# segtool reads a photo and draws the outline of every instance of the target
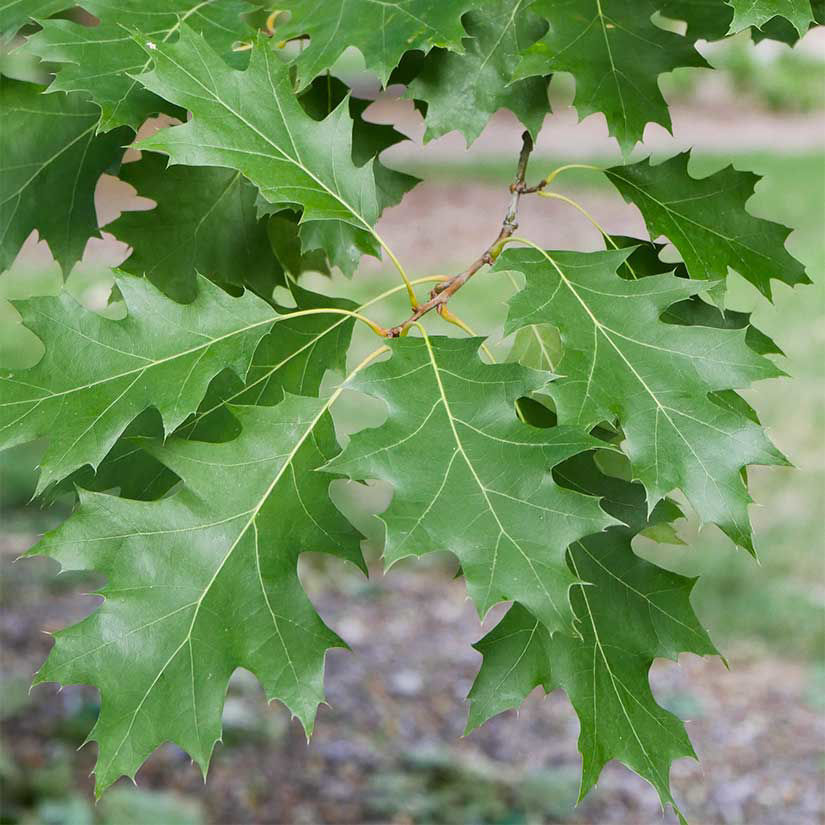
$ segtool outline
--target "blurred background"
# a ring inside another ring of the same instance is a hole
[[[217,747],[207,785],[184,753],[170,744],[159,749],[138,774],[136,788],[123,779],[96,807],[91,801],[94,744],[78,750],[97,716],[97,692],[84,687],[28,686],[51,646],[47,633],[79,620],[94,608],[95,576],[59,572],[48,559],[13,560],[68,513],[68,501],[47,512],[30,503],[41,445],[31,444],[0,454],[0,717],[2,721],[0,823],[59,825],[198,825],[202,823],[631,823],[676,822],[669,812],[662,818],[655,792],[620,765],[609,765],[597,787],[578,808],[578,722],[563,694],[531,695],[519,714],[507,712],[464,739],[465,698],[481,659],[471,646],[484,632],[448,557],[436,555],[380,573],[381,525],[371,516],[389,503],[389,490],[336,483],[335,497],[367,536],[365,549],[373,569],[369,580],[333,561],[302,557],[301,577],[322,617],[351,644],[352,651],[328,654],[327,705],[321,708],[311,744],[282,705],[267,705],[253,676],[236,673],[226,703],[223,744]],[[766,381],[747,393],[776,442],[797,468],[752,470],[755,524],[761,567],[714,529],[686,521],[678,530],[688,546],[670,546],[639,540],[637,552],[687,575],[702,574],[693,602],[730,664],[688,656],[654,665],[651,682],[660,703],[685,718],[702,766],[684,759],[673,767],[675,795],[696,823],[817,823],[825,821],[825,550],[823,535],[825,504],[825,241],[825,31],[812,31],[794,48],[765,41],[757,47],[741,37],[705,48],[716,72],[685,68],[660,80],[673,109],[674,135],[649,125],[643,152],[663,158],[692,145],[691,173],[701,176],[729,164],[764,175],[748,210],[794,228],[788,248],[806,264],[814,285],[792,291],[778,284],[773,307],[737,276],[731,276],[730,306],[754,312],[754,321],[784,349],[791,378]],[[378,228],[414,276],[457,272],[495,237],[506,207],[522,130],[509,113],[499,113],[469,152],[455,133],[422,147],[423,127],[411,104],[387,92],[368,110],[367,119],[393,123],[413,139],[385,152],[384,162],[426,179],[397,207],[387,211]],[[601,115],[577,123],[569,78],[559,74],[550,85],[553,110],[530,162],[529,180],[571,160],[601,165],[619,160]],[[12,269],[0,276],[0,368],[28,365],[39,358],[38,341],[21,326],[9,300],[61,289],[63,274],[34,233]],[[520,232],[550,248],[599,249],[601,237],[579,213],[559,201],[524,199]],[[597,173],[573,170],[558,179],[557,189],[581,202],[610,233],[645,236],[643,221]],[[90,306],[109,313],[110,267],[123,260],[129,249],[104,231],[102,240],[90,240],[83,262],[67,274],[67,287]],[[481,273],[450,305],[482,335],[497,329],[514,286],[502,276]],[[367,299],[397,279],[382,262],[365,261],[355,278],[309,276],[308,288]],[[153,207],[116,179],[104,174],[96,198],[101,226],[112,221],[121,210]],[[340,435],[381,422],[382,412],[350,394],[335,413]],[[336,70],[364,96],[376,90],[354,54],[345,54]],[[386,325],[405,317],[401,301],[377,306],[372,316]],[[356,336],[352,358],[360,358],[374,342]],[[493,347],[504,356],[512,343],[493,336]],[[432,315],[431,329],[455,333]],[[20,70],[7,55],[2,70]]]

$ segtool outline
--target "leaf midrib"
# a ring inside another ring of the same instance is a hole
[[[594,639],[593,685],[594,727],[596,723],[597,692],[596,687],[596,668],[595,655],[597,650],[610,679],[611,685],[626,721],[641,751],[648,763],[653,774],[658,777],[661,783],[664,778],[663,786],[667,787],[667,777],[661,777],[655,764],[648,753],[632,720],[616,684],[618,680],[614,674],[602,644],[587,594],[587,587],[579,586],[585,604]],[[571,556],[570,562],[576,577],[581,580],[577,566]],[[675,803],[671,802],[675,807]]]
[[[167,30],[161,41],[164,43],[174,34],[189,17],[203,7],[211,4],[215,0],[202,0],[191,8],[184,14],[178,16],[176,21],[172,27]],[[137,80],[133,78],[128,88],[121,97],[114,105],[111,111],[106,117],[105,123],[107,126],[112,123],[120,107],[132,92],[137,84]],[[151,63],[151,57],[145,61],[139,72],[145,72]],[[101,117],[101,124],[104,122]]]
[[[705,642],[704,638],[700,633],[690,626],[673,615],[660,605],[650,598],[650,595],[642,592],[635,588],[628,582],[619,576],[602,563],[587,547],[583,542],[579,541],[577,545],[593,562],[612,578],[635,595],[648,604],[648,606],[656,609],[668,619],[694,635],[702,641]]]
[[[296,153],[296,157],[291,156],[268,136],[229,105],[214,91],[179,63],[167,52],[164,57],[210,95],[213,101],[221,106],[279,153],[284,159],[298,168],[310,178],[324,191],[343,206],[346,211],[359,221],[367,232],[380,241],[372,225],[339,193],[333,190],[322,181],[309,169],[305,166],[301,160],[287,120],[282,111],[279,97],[275,92],[271,70],[269,53],[267,49],[264,53],[268,78],[273,92],[273,98],[279,110],[284,127]],[[224,151],[237,151],[231,148],[222,147],[217,147]],[[273,187],[264,187],[268,189]]]
[[[732,523],[740,530],[739,525],[728,505],[726,497],[722,495],[717,481],[710,473],[691,443],[676,425],[669,413],[670,408],[663,405],[655,394],[612,338],[609,333],[609,329],[604,326],[590,309],[586,302],[578,293],[573,284],[565,275],[561,267],[543,249],[535,247],[552,265],[557,272],[561,280],[581,305],[593,323],[595,328],[610,344],[644,389],[650,396],[656,405],[657,410],[667,419],[673,429],[677,433],[701,467],[706,476],[720,494],[719,498],[725,505]],[[658,474],[658,458],[655,466]],[[594,351],[594,370],[596,356]],[[656,444],[658,451],[658,438]]]
[[[500,540],[502,536],[506,537],[525,559],[536,581],[561,621],[564,622],[564,617],[535,568],[532,560],[505,528],[500,519],[497,512],[490,499],[488,493],[492,492],[483,483],[464,448],[456,427],[457,419],[453,416],[441,378],[440,371],[429,337],[424,332],[423,337],[426,346],[445,412],[447,416],[457,449],[462,456],[476,483],[481,491],[489,511],[493,516],[498,526],[500,533],[494,552],[487,593],[485,597],[485,603],[489,600],[494,581]]]
[[[5,197],[0,203],[0,207],[5,205],[22,194],[44,170],[58,159],[62,155],[69,150],[77,143],[95,130],[96,122],[91,125],[76,136],[68,143],[63,145],[58,151],[41,163],[38,163],[37,171],[33,174],[16,190]],[[77,116],[90,117],[94,117],[87,114]],[[79,172],[82,171],[82,163],[79,167]],[[37,114],[52,114],[48,113],[37,112]],[[0,172],[5,170],[0,168]]]
[[[772,258],[765,253],[748,245],[736,237],[730,237],[670,207],[669,203],[661,201],[639,186],[632,181],[612,170],[607,170],[606,175],[615,177],[638,191],[643,196],[661,208],[669,215],[680,219],[716,236],[730,245],[740,247],[746,251],[759,256],[768,262],[772,262]],[[741,264],[745,266],[746,262],[739,252]],[[694,250],[699,258],[698,251]]]
[[[45,401],[83,391],[116,380],[152,369],[160,365],[191,354],[210,347],[236,335],[240,335],[263,325],[276,323],[281,316],[276,316],[248,325],[215,338],[210,338],[207,342],[178,353],[174,353],[163,358],[155,360],[149,359],[150,363],[80,386],[36,398],[32,398],[0,403],[0,408]],[[105,344],[96,341],[95,343],[106,348]],[[0,381],[7,381],[11,379],[0,377]],[[134,357],[143,358],[143,356],[135,355]]]
[[[185,645],[189,644],[191,649],[192,634],[203,602],[231,556],[251,526],[257,532],[256,517],[293,461],[298,452],[321,419],[343,390],[344,383],[327,400],[305,430],[294,446],[259,500],[249,513],[249,518],[239,532],[204,588],[200,596],[194,604],[195,610],[185,637],[162,666],[149,686],[135,709],[126,732],[111,758],[103,774],[108,773],[130,734],[141,709],[163,674]],[[267,596],[267,604],[278,634],[284,644],[275,616]],[[259,564],[257,553],[257,534],[256,537],[256,563]],[[195,708],[193,699],[193,714]]]

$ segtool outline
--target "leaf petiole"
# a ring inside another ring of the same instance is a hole
[[[543,179],[540,185],[540,189],[542,189],[550,187],[553,181],[557,176],[565,171],[573,169],[579,169],[603,172],[604,169],[590,164],[574,163],[570,163],[559,167],[554,170],[547,176]]]
[[[413,286],[402,264],[389,246],[373,227],[368,228],[382,248],[386,253],[399,273],[401,277],[407,292],[411,308],[413,311],[417,309],[419,305]]]
[[[537,194],[542,197],[559,200],[564,202],[572,206],[576,209],[600,232],[606,241],[615,249],[619,248],[609,233],[603,227],[592,215],[592,214],[579,203],[573,199],[565,195],[556,192],[538,191]],[[624,264],[630,272],[634,280],[637,279],[635,272],[629,263],[626,260]]]
[[[386,338],[386,330],[382,327],[357,311],[347,310],[340,308],[313,308],[275,316],[274,320],[275,324],[281,321],[299,317],[322,314],[334,314],[352,317],[368,326],[375,334]]]
[[[456,326],[472,337],[478,337],[475,332],[469,325],[456,315],[450,311],[446,305],[442,304],[437,309],[438,314],[446,321]],[[486,343],[482,343],[480,348],[489,359],[491,363],[496,363],[496,359]]]

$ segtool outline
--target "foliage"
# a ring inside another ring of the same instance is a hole
[[[2,266],[8,266],[35,229],[68,272],[98,229],[93,192],[102,171],[115,171],[157,206],[122,217],[109,228],[133,249],[115,283],[127,317],[103,317],[84,308],[70,293],[14,301],[23,326],[44,344],[40,362],[0,376],[0,448],[47,438],[37,493],[76,496],[74,513],[29,552],[106,576],[99,609],[59,634],[35,681],[93,684],[101,693],[101,713],[89,737],[98,743],[97,792],[134,773],[158,745],[175,741],[206,771],[217,740],[229,677],[245,667],[311,731],[323,693],[324,653],[345,643],[317,615],[296,574],[300,553],[320,551],[365,569],[357,534],[328,497],[332,479],[383,480],[395,491],[383,520],[386,564],[438,550],[452,551],[480,616],[500,602],[513,602],[502,622],[476,645],[484,660],[470,695],[469,729],[520,703],[534,687],[565,690],[581,722],[582,796],[595,784],[606,761],[619,759],[652,784],[681,817],[668,783],[672,760],[694,754],[681,721],[656,703],[647,679],[654,658],[719,654],[689,603],[695,581],[640,558],[633,547],[637,535],[675,542],[681,510],[668,496],[680,492],[697,514],[754,555],[747,467],[784,462],[739,391],[780,372],[777,347],[742,314],[725,310],[726,278],[735,270],[770,299],[772,282],[807,284],[805,270],[784,248],[789,229],[747,212],[757,176],[729,168],[699,179],[688,172],[688,156],[595,169],[641,212],[652,239],[604,236],[604,252],[547,251],[516,234],[519,212],[531,198],[552,197],[562,167],[531,183],[528,168],[533,145],[549,108],[545,84],[556,70],[573,74],[579,115],[602,113],[626,156],[651,122],[671,125],[658,77],[676,67],[705,65],[694,42],[753,26],[754,36],[795,40],[815,19],[807,0],[722,4],[596,0],[443,3],[415,0],[382,3],[380,17],[366,0],[327,4],[290,0],[266,18],[247,2],[85,2],[100,25],[49,17],[64,4],[28,2],[1,10],[4,38],[25,27],[17,47],[57,70],[50,87],[3,79]],[[463,272],[413,280],[375,227],[384,209],[401,201],[416,179],[383,166],[377,155],[404,136],[363,116],[368,105],[328,72],[347,47],[357,48],[383,85],[402,82],[424,116],[427,139],[457,129],[472,143],[498,108],[509,108],[526,126],[502,227]],[[525,281],[511,301],[505,333],[515,335],[509,363],[493,364],[483,338],[433,336],[424,327],[433,312],[469,333],[447,302],[484,268]],[[403,282],[362,305],[314,294],[297,283],[305,271],[355,273],[362,255],[387,256]],[[338,447],[330,411],[346,389],[382,401],[387,420]],[[383,342],[330,390],[327,372],[345,372],[355,322]],[[367,317],[372,303],[406,291],[411,315],[386,329]],[[135,141],[140,124],[161,113],[167,121],[159,131]],[[662,28],[657,15],[687,22],[686,35]],[[120,164],[129,142],[144,153],[139,162]],[[662,236],[683,259],[667,263]],[[294,308],[278,303],[275,290],[290,292]],[[425,300],[415,288],[433,284]]]

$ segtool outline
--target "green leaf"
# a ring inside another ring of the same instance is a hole
[[[190,754],[205,774],[215,742],[220,738],[222,709],[230,675],[241,666],[259,678],[269,699],[281,699],[310,733],[318,704],[323,701],[323,673],[325,650],[346,645],[324,625],[304,593],[297,574],[298,555],[307,550],[337,555],[363,568],[358,538],[326,495],[331,477],[316,470],[337,451],[328,409],[330,401],[289,396],[277,407],[234,408],[243,428],[240,437],[224,444],[205,444],[173,438],[147,448],[184,481],[181,491],[157,502],[138,502],[82,491],[78,510],[64,525],[48,535],[29,553],[50,556],[67,569],[92,569],[106,576],[102,606],[80,624],[56,634],[55,647],[34,681],[91,684],[101,691],[101,711],[90,737],[99,747],[95,776],[98,795],[122,775],[132,776],[154,749],[167,740],[174,742]]]
[[[551,375],[512,364],[484,365],[477,356],[480,339],[461,340],[435,337],[423,339],[405,338],[392,342],[393,358],[368,368],[351,386],[385,402],[390,416],[383,426],[354,435],[346,450],[328,466],[351,477],[381,479],[394,485],[394,501],[381,517],[386,526],[385,560],[389,565],[407,556],[419,556],[435,550],[447,550],[458,556],[470,595],[482,615],[500,600],[518,599],[552,630],[569,630],[572,619],[567,593],[574,580],[564,561],[565,548],[576,539],[612,524],[594,499],[558,487],[548,470],[570,456],[600,443],[580,429],[562,426],[541,431],[518,422],[514,409],[516,399],[544,386]]]
[[[162,291],[178,302],[192,301],[198,289],[198,273],[223,287],[239,288],[248,286],[266,300],[271,300],[274,286],[286,284],[284,270],[272,251],[267,219],[259,219],[256,208],[257,191],[236,171],[210,167],[167,166],[162,156],[146,153],[140,162],[124,164],[119,178],[135,188],[140,196],[154,200],[157,205],[153,210],[124,213],[106,229],[133,248],[132,254],[121,267],[125,271],[146,276]]]
[[[66,0],[0,0],[0,44],[5,46],[23,26],[35,19],[41,19],[73,7],[73,3]]]
[[[640,535],[657,543],[662,544],[685,546],[687,544],[680,536],[675,526],[666,523],[653,526],[644,530]]]
[[[323,379],[328,370],[344,371],[354,323],[351,316],[324,313],[294,317],[284,317],[260,340],[244,381],[229,369],[223,370],[212,380],[196,414],[187,419],[175,432],[176,437],[213,442],[223,442],[238,436],[241,426],[231,411],[231,404],[274,406],[283,400],[285,393],[318,397]],[[122,497],[143,500],[153,500],[166,493],[177,482],[177,476],[143,448],[141,437],[163,438],[163,426],[157,411],[152,408],[143,413],[128,427],[96,469],[83,467],[49,489],[47,493],[50,498],[74,492],[75,486],[102,492],[118,487]],[[322,308],[355,309],[353,302],[316,294],[293,284],[292,289],[299,310]],[[275,310],[285,315],[293,310],[276,305]]]
[[[41,501],[49,505],[63,495],[76,495],[78,487],[90,491],[105,492],[116,489],[122,498],[146,501],[158,499],[170,491],[178,481],[178,477],[141,446],[146,438],[163,438],[163,425],[159,415],[155,409],[147,409],[130,423],[111,449],[96,468],[85,465],[49,487],[41,496]]]
[[[161,99],[142,88],[134,78],[135,74],[146,71],[151,62],[132,34],[137,31],[148,41],[159,44],[175,39],[183,22],[201,33],[219,54],[230,55],[234,43],[252,35],[252,30],[241,17],[255,8],[245,0],[121,0],[84,0],[82,7],[101,21],[98,25],[89,26],[66,20],[42,21],[43,30],[30,39],[28,48],[44,60],[62,64],[49,91],[85,91],[100,108],[99,131],[104,132],[124,125],[136,130],[147,117],[160,111],[170,111]]]
[[[751,314],[727,309],[721,309],[704,301],[698,294],[672,305],[661,315],[662,320],[668,323],[690,326],[704,326],[725,329],[746,329],[746,342],[750,348],[761,355],[774,354],[783,355],[782,351],[772,339],[751,323]],[[671,272],[680,277],[689,278],[685,263],[674,263],[663,261],[660,256],[666,245],[627,236],[614,235],[610,238],[617,248],[630,250],[624,265],[617,271],[620,276],[632,279]],[[708,289],[709,296],[715,292],[715,286]]]
[[[777,464],[785,461],[756,424],[723,409],[707,397],[709,392],[749,386],[753,381],[783,374],[772,362],[752,351],[745,342],[745,331],[664,324],[659,317],[672,305],[701,291],[702,283],[665,274],[631,281],[615,275],[629,254],[627,250],[586,253],[507,250],[495,265],[498,270],[513,269],[526,275],[528,285],[511,300],[506,332],[536,323],[550,323],[559,328],[565,353],[556,368],[563,377],[548,386],[561,423],[589,428],[603,420],[617,419],[627,437],[623,448],[632,461],[634,474],[646,487],[650,506],[674,489],[682,490],[703,521],[718,524],[736,543],[753,552],[747,508],[750,498],[740,476],[741,468],[749,464]]]
[[[203,278],[196,299],[187,306],[171,302],[145,280],[125,275],[115,279],[129,312],[125,320],[113,321],[90,312],[64,291],[58,298],[39,298],[15,303],[25,323],[46,345],[45,355],[35,367],[0,376],[0,448],[47,436],[51,441],[42,461],[37,493],[84,465],[96,467],[131,421],[146,408],[155,407],[161,414],[165,433],[170,433],[197,408],[212,377],[227,368],[244,377],[258,342],[277,319],[271,307],[250,293],[234,299]]]
[[[271,247],[284,271],[296,279],[305,272],[316,272],[329,275],[330,271],[326,253],[321,249],[303,250],[299,230],[300,215],[290,211],[283,211],[274,214],[268,219],[267,230]],[[259,195],[256,206],[260,209],[261,200]]]
[[[692,650],[683,639],[705,633],[684,624],[694,618],[688,599],[693,582],[636,558],[627,541],[621,542],[612,534],[600,542],[580,543],[571,555],[573,571],[602,591],[595,596],[589,587],[578,588],[573,598],[583,640],[560,636],[555,639],[553,665],[558,684],[566,691],[581,722],[579,746],[583,761],[579,800],[595,785],[605,764],[616,758],[655,787],[663,804],[669,803],[682,818],[670,791],[669,774],[672,761],[684,757],[697,758],[680,719],[657,704],[648,681],[653,655],[636,651],[646,637]],[[664,587],[670,591],[663,597],[656,593]],[[627,621],[634,623],[625,629],[622,624]]]
[[[746,329],[745,341],[752,350],[762,355],[775,354],[783,354],[774,341],[750,323],[750,313],[739,312],[731,310],[720,311],[717,307],[710,305],[696,295],[689,299],[674,304],[663,313],[662,320],[668,323],[686,326],[712,327],[722,329]]]
[[[626,200],[639,207],[653,239],[663,234],[677,248],[687,267],[690,277],[696,279],[723,279],[731,268],[753,284],[767,297],[771,297],[771,278],[790,285],[810,283],[802,264],[786,251],[785,242],[791,230],[777,223],[754,217],[744,208],[760,177],[728,167],[699,180],[688,174],[689,153],[683,153],[655,166],[648,162],[610,168],[604,172]]]
[[[42,89],[32,84],[0,78],[0,107],[3,113],[3,127],[0,131],[0,271],[10,266],[23,243],[35,228],[48,243],[53,254],[66,273],[82,255],[88,238],[97,234],[98,224],[94,201],[94,191],[100,175],[119,161],[129,137],[123,129],[104,136],[94,135],[100,112],[80,95],[42,94]]]
[[[267,202],[282,207],[303,206],[303,221],[332,222],[336,244],[352,244],[363,253],[378,255],[381,249],[373,227],[381,210],[372,163],[359,167],[352,162],[352,121],[343,102],[320,124],[307,115],[294,95],[288,69],[273,53],[266,38],[258,38],[247,71],[237,72],[224,63],[206,41],[184,25],[177,43],[159,45],[151,53],[155,69],[139,78],[142,84],[159,95],[191,111],[192,119],[186,124],[162,130],[138,144],[138,148],[168,154],[173,163],[200,166],[218,166],[238,170],[257,186]],[[211,67],[208,74],[203,73],[203,65]]]
[[[687,35],[692,39],[722,40],[731,30],[734,16],[732,5],[718,0],[668,0],[660,4],[662,13],[667,17],[685,21],[688,27]],[[775,16],[751,30],[751,34],[755,42],[765,39],[774,39],[793,45],[808,28],[807,23],[802,30],[797,29],[785,16]],[[790,13],[791,19],[801,20],[807,16],[806,2],[797,3],[792,0],[778,4],[770,4],[777,9],[780,5]],[[811,3],[813,14],[812,24],[825,22],[825,3],[821,0],[815,0]],[[761,7],[749,2],[747,6],[756,10]],[[769,6],[763,5],[764,10],[768,10]],[[742,8],[747,13],[749,9]]]
[[[315,77],[331,67],[348,47],[356,47],[363,55],[367,69],[377,75],[382,85],[386,85],[389,76],[405,52],[412,50],[428,51],[435,46],[461,51],[464,32],[461,22],[464,12],[483,5],[482,0],[391,0],[379,3],[374,0],[340,0],[336,4],[320,3],[316,0],[282,0],[277,8],[290,12],[291,18],[284,23],[278,22],[275,37],[285,40],[306,35],[311,39],[295,60],[300,88],[304,87]]]
[[[301,105],[307,113],[317,121],[323,121],[345,100],[349,101],[349,112],[353,122],[352,159],[356,166],[363,166],[373,159],[382,208],[399,203],[406,192],[419,182],[419,178],[385,167],[378,159],[381,152],[407,139],[405,135],[389,124],[374,123],[365,119],[365,112],[373,104],[373,100],[351,96],[349,87],[336,77],[328,75],[314,81],[300,96]]]
[[[785,18],[793,24],[800,36],[804,34],[814,21],[810,0],[730,0],[729,5],[733,6],[734,14],[730,29],[731,33],[740,31],[751,26],[760,28],[769,21],[778,16]]]
[[[684,21],[687,25],[687,36],[692,40],[703,39],[713,41],[723,39],[728,33],[733,16],[733,9],[726,3],[719,0],[663,0],[659,4],[659,9],[664,16],[672,19]]]
[[[421,71],[409,86],[408,96],[427,102],[425,142],[457,129],[463,133],[468,145],[479,136],[492,115],[502,108],[511,109],[535,139],[549,109],[546,78],[513,79],[520,53],[538,39],[546,29],[546,24],[532,13],[529,1],[488,0],[481,9],[467,13],[463,20],[468,36],[463,41],[463,52],[459,54],[444,50],[435,51],[425,60]],[[549,75],[550,69],[536,74]]]
[[[605,763],[617,758],[656,787],[663,804],[669,802],[679,812],[669,789],[669,771],[673,759],[695,755],[680,720],[657,704],[649,688],[648,671],[656,657],[677,658],[682,651],[711,656],[718,652],[692,610],[689,597],[696,580],[680,576],[635,556],[630,539],[641,529],[663,523],[657,509],[648,520],[644,492],[640,486],[605,476],[598,471],[590,454],[577,456],[557,469],[558,478],[578,490],[604,496],[604,508],[631,521],[631,527],[614,527],[572,545],[569,558],[573,572],[589,585],[574,589],[573,600],[581,637],[558,634],[552,637],[535,617],[516,602],[498,626],[475,646],[485,659],[470,693],[469,732],[500,711],[517,707],[537,685],[548,691],[560,687],[566,691],[581,722],[579,746],[583,759],[580,799],[595,784]]]
[[[519,707],[530,693],[540,685],[547,694],[559,687],[554,680],[551,668],[553,649],[552,637],[547,628],[519,603],[514,603],[496,627],[472,646],[483,656],[483,663],[468,695],[470,706],[465,736],[499,713]]]
[[[419,178],[385,167],[379,159],[379,153],[407,138],[390,125],[369,122],[364,117],[365,111],[373,101],[349,96],[349,88],[337,78],[326,76],[315,80],[299,99],[307,114],[321,122],[348,98],[348,107],[353,123],[352,161],[358,168],[371,162],[377,191],[379,211],[399,203],[405,194],[419,182]],[[300,236],[304,250],[329,250],[330,261],[348,276],[353,275],[363,251],[354,243],[341,236],[338,224],[323,221],[307,222],[302,226]]]
[[[560,360],[562,352],[562,346],[558,331],[555,327],[542,323],[517,330],[507,361],[514,361],[530,368],[549,371],[554,370],[554,364]]]
[[[671,130],[671,121],[667,105],[658,87],[658,75],[683,66],[708,66],[689,39],[660,28],[650,21],[658,6],[650,0],[639,0],[629,3],[624,0],[537,0],[532,8],[547,19],[550,25],[548,32],[540,41],[528,49],[515,73],[517,79],[559,71],[570,72],[576,80],[575,106],[581,118],[596,112],[604,112],[610,134],[616,138],[625,154],[641,139],[647,122],[655,122]]]
[[[196,415],[181,428],[181,435],[202,440],[225,440],[224,433],[231,433],[234,427],[227,404],[263,405],[270,406],[280,403],[286,393],[307,396],[318,396],[323,378],[328,370],[344,371],[354,324],[352,316],[330,313],[323,313],[282,319],[260,342],[244,381],[227,370],[214,380]],[[357,309],[352,302],[313,293],[293,284],[291,289],[299,311],[322,308]],[[286,315],[292,310],[276,306],[276,310]]]

